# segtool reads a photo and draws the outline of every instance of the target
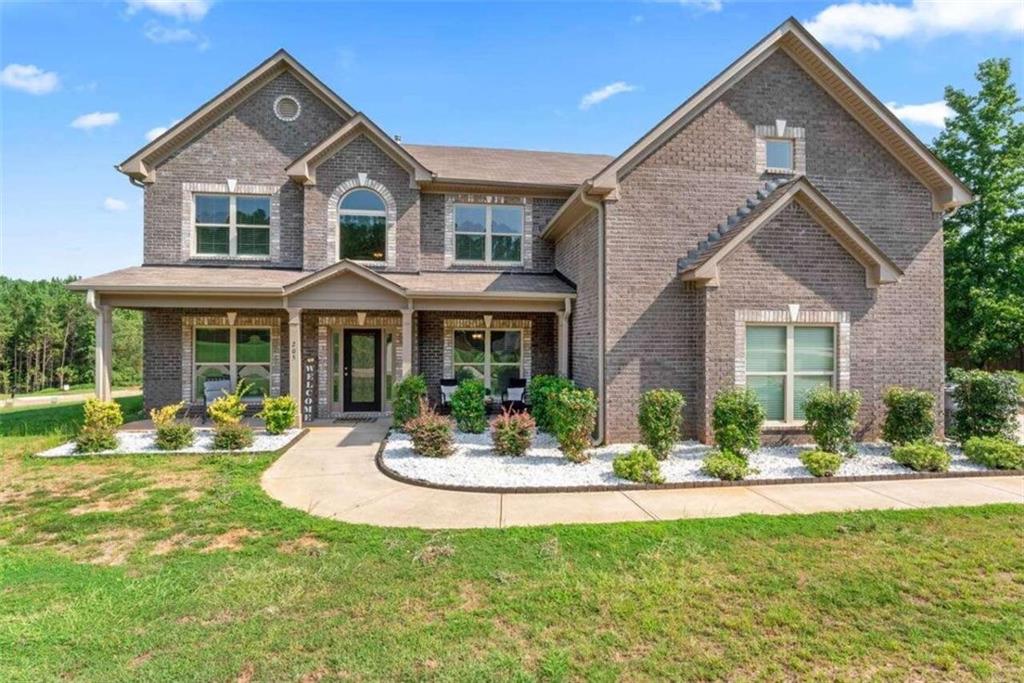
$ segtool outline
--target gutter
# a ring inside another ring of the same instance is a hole
[[[595,437],[596,444],[601,444],[605,441],[606,425],[605,349],[606,325],[606,312],[605,308],[606,295],[605,220],[605,209],[604,200],[597,201],[589,198],[586,193],[591,185],[589,181],[580,188],[580,199],[585,205],[597,210],[598,222],[597,226],[598,258],[598,339],[598,410],[597,433]]]

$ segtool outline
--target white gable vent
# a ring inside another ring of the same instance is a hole
[[[282,121],[295,121],[299,116],[301,111],[301,107],[297,99],[288,95],[282,95],[275,99],[273,107],[275,115]]]

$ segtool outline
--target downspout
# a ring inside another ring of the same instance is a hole
[[[597,201],[590,199],[587,195],[587,191],[592,185],[588,181],[581,192],[580,198],[583,203],[597,211],[598,275],[599,282],[598,291],[598,335],[598,356],[597,373],[598,395],[598,409],[597,432],[595,438],[596,444],[604,444],[606,429],[605,349],[605,296],[606,284],[605,239],[605,209],[603,200]]]

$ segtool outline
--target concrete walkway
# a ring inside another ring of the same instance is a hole
[[[901,509],[1014,502],[1024,504],[1024,476],[908,480],[853,483],[814,483],[617,492],[510,494],[453,492],[410,485],[393,480],[379,471],[374,460],[381,439],[386,435],[388,423],[382,420],[349,427],[315,427],[266,471],[262,479],[263,489],[287,506],[341,521],[393,527],[448,528],[476,528],[578,523],[660,520],[738,515],[746,513],[779,514],[876,509]]]
[[[9,397],[0,399],[0,408],[13,408],[79,402],[83,402],[87,399],[92,397],[96,394],[90,390],[84,392],[64,393],[20,396],[16,395],[13,399]],[[112,398],[119,398],[135,396],[140,396],[142,392],[141,388],[129,388],[112,390]]]

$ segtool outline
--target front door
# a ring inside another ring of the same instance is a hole
[[[373,412],[381,410],[381,331],[377,330],[345,329],[344,333],[343,354],[343,409],[347,412]]]

